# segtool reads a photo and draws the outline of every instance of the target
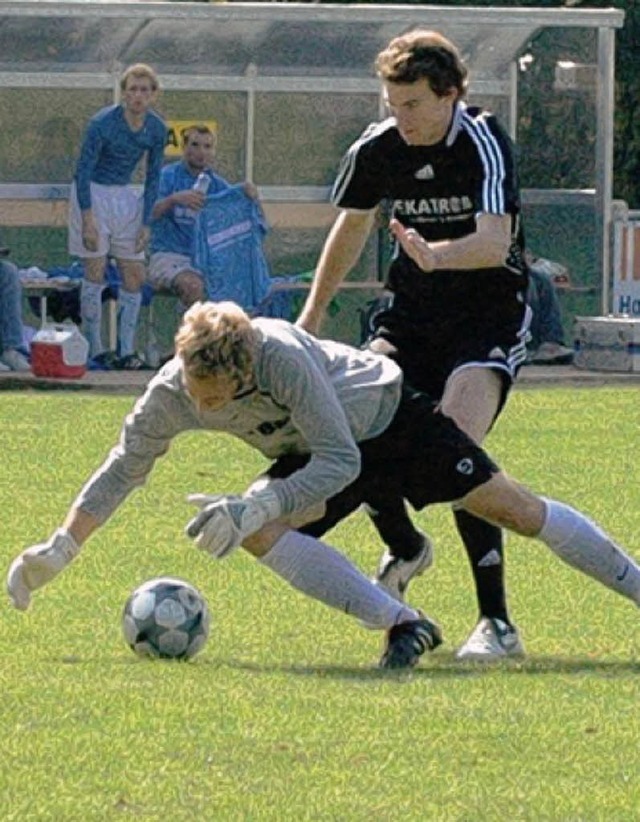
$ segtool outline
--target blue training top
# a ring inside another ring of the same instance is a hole
[[[195,225],[198,213],[182,205],[176,205],[151,222],[151,237],[149,247],[150,253],[163,252],[191,256],[193,248]],[[169,164],[161,169],[157,200],[161,200],[174,193],[192,188],[198,176],[191,173],[183,160]],[[208,168],[205,172],[211,181],[208,193],[214,195],[231,187],[229,183]]]
[[[204,207],[198,216],[194,238],[193,257],[196,267],[203,275],[208,299],[215,301],[232,300],[249,312],[259,307],[268,294],[271,283],[269,268],[263,249],[263,241],[268,228],[260,205],[246,194],[242,185],[236,185],[216,194],[209,194]]]
[[[125,118],[123,105],[113,105],[100,110],[90,119],[83,140],[74,178],[77,186],[78,202],[81,210],[91,209],[90,181],[105,185],[125,186],[129,184],[136,167],[144,153],[148,152],[144,188],[143,211],[143,225],[149,225],[153,205],[157,198],[159,178],[167,135],[166,125],[160,116],[151,110],[146,113],[143,126],[137,131],[132,130]]]

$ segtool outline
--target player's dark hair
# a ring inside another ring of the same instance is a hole
[[[187,145],[188,140],[193,133],[204,135],[208,135],[215,139],[216,139],[216,135],[212,129],[208,125],[201,123],[195,123],[188,126],[181,131],[183,147]]]
[[[458,92],[459,97],[463,97],[467,91],[468,71],[456,47],[446,38],[437,32],[421,29],[414,29],[391,40],[387,46],[378,54],[375,64],[376,71],[381,80],[392,83],[403,84],[410,84],[424,78],[428,81],[431,89],[439,97],[444,96],[454,89]]]

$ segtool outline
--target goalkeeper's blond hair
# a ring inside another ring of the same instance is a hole
[[[184,315],[181,325],[175,337],[176,353],[182,360],[185,372],[188,377],[195,379],[226,375],[237,381],[239,385],[245,384],[252,375],[256,340],[256,333],[247,314],[239,306],[232,302],[195,302]]]

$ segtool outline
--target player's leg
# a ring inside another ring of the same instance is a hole
[[[156,292],[175,295],[178,300],[176,307],[176,319],[180,319],[186,309],[198,301],[206,300],[206,292],[203,278],[200,272],[194,268],[190,258],[186,255],[169,252],[156,252],[150,256],[149,267],[149,281]],[[173,353],[165,354],[161,362],[166,361]]]
[[[367,510],[373,524],[386,547],[381,556],[373,580],[399,600],[403,600],[411,580],[426,570],[433,564],[433,544],[427,535],[415,527],[408,513],[404,500],[399,496],[395,498],[388,494],[386,489],[382,488],[379,493],[370,496],[367,505]],[[380,334],[370,339],[367,346],[370,350],[391,358],[403,366],[401,352],[390,337]]]
[[[206,299],[206,294],[202,275],[198,272],[190,268],[182,271],[176,276],[173,285],[174,290],[180,302],[183,311],[198,301],[202,301]]]
[[[146,276],[145,252],[136,250],[137,239],[142,225],[142,197],[130,186],[112,187],[110,206],[111,229],[110,252],[115,257],[122,279],[122,285],[118,293],[118,335],[120,356],[117,367],[124,370],[137,370],[148,367],[135,351],[135,342],[142,298],[142,289]]]
[[[138,370],[147,366],[136,353],[135,344],[138,322],[142,299],[142,288],[145,278],[145,265],[143,261],[117,258],[117,265],[122,277],[122,286],[119,290],[118,297],[118,335],[120,350],[120,356],[117,367],[126,370]]]
[[[474,580],[479,610],[479,621],[468,638],[458,651],[457,658],[490,659],[506,656],[521,656],[524,652],[518,633],[508,614],[504,565],[503,535],[498,527],[474,516],[467,511],[454,506],[454,518],[468,557]],[[440,406],[443,414],[453,419],[461,429],[477,443],[483,441],[504,401],[505,385],[500,372],[484,367],[464,367],[454,372],[447,381]]]
[[[640,566],[597,525],[585,515],[568,505],[554,500],[540,497],[500,472],[465,496],[461,501],[466,511],[524,536],[535,538],[543,542],[563,561],[640,606]]]
[[[168,252],[157,252],[151,255],[149,263],[149,281],[155,291],[172,293],[176,295],[180,302],[182,312],[196,302],[206,300],[206,293],[202,274],[194,268],[189,257],[184,255]]]
[[[274,572],[307,595],[354,616],[364,625],[373,629],[387,629],[385,645],[380,664],[384,669],[414,666],[425,650],[434,650],[442,641],[442,635],[436,623],[416,610],[392,597],[383,589],[373,584],[343,555],[319,538],[353,512],[365,501],[371,484],[366,473],[361,472],[360,476],[339,494],[322,504],[299,514],[268,525],[244,541],[243,547]],[[276,461],[266,474],[253,482],[252,489],[257,490],[270,480],[288,476],[307,462],[309,457],[287,456]]]
[[[87,258],[83,259],[84,269],[84,278],[81,285],[80,302],[80,311],[83,333],[89,343],[89,356],[95,360],[98,360],[105,355],[105,348],[102,339],[102,296],[105,286],[104,278],[107,261],[105,257]]]
[[[83,333],[89,342],[89,358],[98,359],[105,356],[105,349],[102,340],[102,296],[105,286],[105,274],[109,241],[108,236],[108,213],[106,200],[108,196],[103,187],[91,183],[91,190],[93,218],[98,232],[98,248],[94,251],[90,251],[84,246],[82,234],[82,218],[74,184],[71,191],[69,206],[69,224],[68,243],[69,253],[81,259],[84,267],[84,277],[81,285],[80,298],[80,313]]]
[[[381,556],[373,579],[374,583],[386,589],[393,596],[402,602],[409,585],[414,578],[430,568],[433,563],[433,545],[429,537],[415,527],[409,516],[405,502],[400,496],[394,499],[386,492],[377,497],[369,497],[366,508],[372,522],[386,547]]]

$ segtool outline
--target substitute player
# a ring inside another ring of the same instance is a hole
[[[135,352],[135,337],[141,302],[141,290],[145,277],[144,252],[149,239],[152,208],[157,196],[159,177],[167,133],[164,120],[150,108],[157,97],[159,84],[155,71],[146,64],[135,64],[125,70],[121,78],[122,103],[101,109],[89,121],[83,140],[71,191],[69,223],[69,252],[83,260],[85,272],[81,290],[81,314],[84,333],[90,344],[90,356],[99,363],[127,370],[142,369],[146,365]],[[118,298],[118,331],[120,355],[117,361],[113,352],[105,352],[101,337],[102,321],[102,293],[105,287],[105,273],[108,255],[115,258],[123,281]],[[146,155],[146,172],[142,198],[131,184],[133,173],[142,157]]]
[[[125,421],[118,444],[80,492],[63,525],[48,542],[25,549],[9,568],[7,589],[15,607],[27,609],[33,591],[51,580],[76,556],[85,540],[115,511],[131,490],[145,482],[157,458],[167,452],[174,437],[185,430],[218,430],[234,435],[274,461],[265,475],[251,485],[243,496],[199,496],[191,499],[202,509],[187,525],[187,535],[216,558],[224,558],[240,545],[296,588],[387,632],[382,668],[412,667],[423,653],[441,644],[437,625],[366,579],[352,564],[317,538],[358,508],[384,493],[407,499],[417,510],[432,502],[458,500],[462,509],[526,536],[539,538],[562,560],[640,605],[640,567],[592,522],[568,505],[539,497],[510,479],[426,394],[412,390],[391,358],[329,341],[320,340],[282,320],[250,317],[234,303],[197,303],[186,312],[176,338],[177,355],[156,376]]]
[[[216,152],[217,138],[213,131],[205,124],[194,124],[185,130],[183,136],[183,156],[181,160],[162,167],[157,200],[152,212],[149,270],[149,280],[156,289],[173,292],[185,308],[205,298],[206,291],[203,274],[194,264],[192,260],[197,213],[204,207],[206,196],[230,189],[230,183],[212,170]],[[205,174],[209,181],[207,195],[193,189],[199,174]],[[252,183],[244,182],[244,192],[255,200],[258,196],[257,189]]]
[[[333,186],[332,201],[342,210],[330,232],[318,263],[312,288],[297,323],[317,334],[329,301],[361,253],[381,202],[388,201],[395,221],[424,237],[428,247],[417,264],[400,244],[397,248],[387,278],[393,296],[389,308],[375,318],[375,332],[369,346],[396,359],[411,384],[440,400],[440,408],[477,442],[482,441],[502,408],[520,365],[525,361],[528,314],[526,306],[527,276],[524,261],[517,176],[511,143],[493,114],[466,105],[467,71],[454,44],[436,32],[418,29],[395,38],[377,55],[376,68],[391,117],[368,127],[346,153]],[[460,658],[490,659],[523,653],[523,646],[507,612],[501,532],[495,527],[456,507],[454,515],[473,569],[481,619],[459,653]],[[380,500],[373,508],[373,520],[389,549],[382,557],[376,580],[401,599],[411,578],[432,563],[431,542],[411,525],[401,501]]]

